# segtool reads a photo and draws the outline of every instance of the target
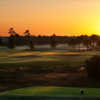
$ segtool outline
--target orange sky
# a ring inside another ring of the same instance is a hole
[[[14,27],[16,32],[20,33],[21,35],[26,29],[30,29],[31,33],[34,35],[40,35],[38,34],[45,35],[51,35],[54,33],[56,33],[58,35],[70,35],[91,34],[100,34],[100,0],[0,0],[0,13],[1,11],[0,18],[0,35],[8,35],[8,30],[10,27]]]

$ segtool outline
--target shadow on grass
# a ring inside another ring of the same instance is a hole
[[[100,100],[100,97],[94,97],[80,96],[22,96],[14,95],[16,96],[12,95],[8,95],[10,96],[0,96],[0,100]]]

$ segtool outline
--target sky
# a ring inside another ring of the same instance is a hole
[[[22,35],[26,29],[29,29],[32,35],[51,35],[54,33],[57,35],[79,35],[86,34],[90,35],[92,34],[96,34],[100,35],[100,0],[0,0],[0,34],[1,36],[8,35],[8,31],[10,27],[13,27],[17,33],[19,33]]]

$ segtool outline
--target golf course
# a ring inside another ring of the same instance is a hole
[[[100,55],[100,51],[87,51],[81,52],[77,51],[73,51],[65,49],[61,49],[57,48],[53,50],[54,49],[46,48],[37,48],[33,51],[31,51],[27,49],[13,49],[11,50],[5,47],[0,47],[0,78],[1,76],[0,85],[0,92],[1,90],[0,98],[4,100],[28,100],[26,99],[34,100],[32,99],[39,100],[99,100],[100,98],[99,99],[100,94],[99,83],[98,84],[93,81],[92,80],[92,84],[90,79],[88,82],[87,74],[84,68],[84,62],[89,59],[93,56],[96,55]],[[80,94],[80,90],[81,90],[85,91],[83,95]]]

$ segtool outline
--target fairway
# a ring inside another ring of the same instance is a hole
[[[97,83],[92,83],[87,81],[87,79],[86,72],[79,72],[81,71],[77,70],[83,66],[85,61],[95,55],[99,55],[100,53],[100,51],[91,51],[79,52],[75,52],[69,51],[65,49],[62,50],[58,49],[53,50],[51,49],[43,49],[43,48],[36,50],[32,51],[25,49],[27,50],[21,50],[13,49],[15,50],[10,50],[4,47],[1,47],[0,50],[0,70],[3,81],[1,81],[1,86],[2,84],[4,90],[6,90],[6,92],[1,93],[1,94],[0,98],[4,100],[12,99],[13,100],[21,100],[21,99],[25,100],[30,99],[30,100],[34,99],[39,100],[82,100],[79,98],[85,98],[85,100],[99,100],[100,93],[100,89],[98,88],[73,88],[70,86],[77,87],[84,86],[88,87],[89,86],[91,87],[95,85]],[[84,95],[80,95],[80,91],[81,89],[84,90],[85,94]],[[18,68],[21,67],[24,69],[17,71],[15,70]],[[21,88],[25,86],[30,88]],[[7,84],[3,83],[6,82],[7,82]],[[20,88],[21,89],[16,89],[16,88]],[[10,87],[10,91],[9,89]]]
[[[99,55],[100,53],[100,51],[94,51],[74,52],[67,50],[67,48],[63,49],[56,48],[55,50],[46,47],[44,48],[39,48],[39,47],[32,51],[31,51],[28,49],[13,49],[11,50],[5,47],[0,47],[0,71],[1,79],[2,77],[1,83],[8,83],[7,86],[11,84],[16,88],[16,83],[18,86],[18,83],[27,85],[27,84],[37,85],[39,86],[43,85],[48,85],[53,86],[51,85],[58,86],[84,86],[84,85],[86,86],[92,82],[88,83],[86,79],[87,79],[87,77],[86,72],[81,73],[80,70],[81,67],[84,67],[84,62],[88,59],[95,55]],[[95,85],[94,82],[93,85]],[[5,88],[5,86],[2,87]],[[90,87],[92,86],[91,84]],[[14,81],[14,85],[13,83]]]
[[[83,96],[80,94],[80,90],[84,90],[84,96],[100,96],[100,89],[98,88],[78,88],[64,87],[32,87],[28,88],[18,89],[10,91],[4,93],[4,95],[18,95],[33,96]]]
[[[89,51],[83,52],[73,52],[69,51],[66,49],[62,50],[56,49],[55,50],[49,49],[41,49],[41,48],[37,50],[37,49],[33,51],[25,50],[10,50],[6,48],[2,47],[0,47],[0,67],[3,66],[7,66],[5,67],[9,66],[12,67],[10,66],[15,66],[15,67],[19,65],[28,66],[28,65],[31,66],[31,65],[35,66],[39,66],[41,65],[42,67],[42,64],[45,68],[45,66],[47,67],[53,65],[57,66],[60,65],[70,67],[76,67],[82,65],[84,62],[85,61],[91,57],[95,55],[99,55],[100,53],[99,51],[91,51],[87,52]],[[48,63],[48,64],[46,63],[47,61]]]
[[[1,94],[0,98],[3,98],[3,100],[13,99],[16,100],[22,100],[20,99],[26,100],[30,99],[31,100],[33,99],[38,100],[98,100],[100,99],[99,95],[100,97],[100,89],[92,88],[78,88],[62,87],[29,87],[31,88],[26,88],[14,90],[6,92]],[[85,94],[84,95],[80,95],[80,91],[81,89],[84,90]]]

